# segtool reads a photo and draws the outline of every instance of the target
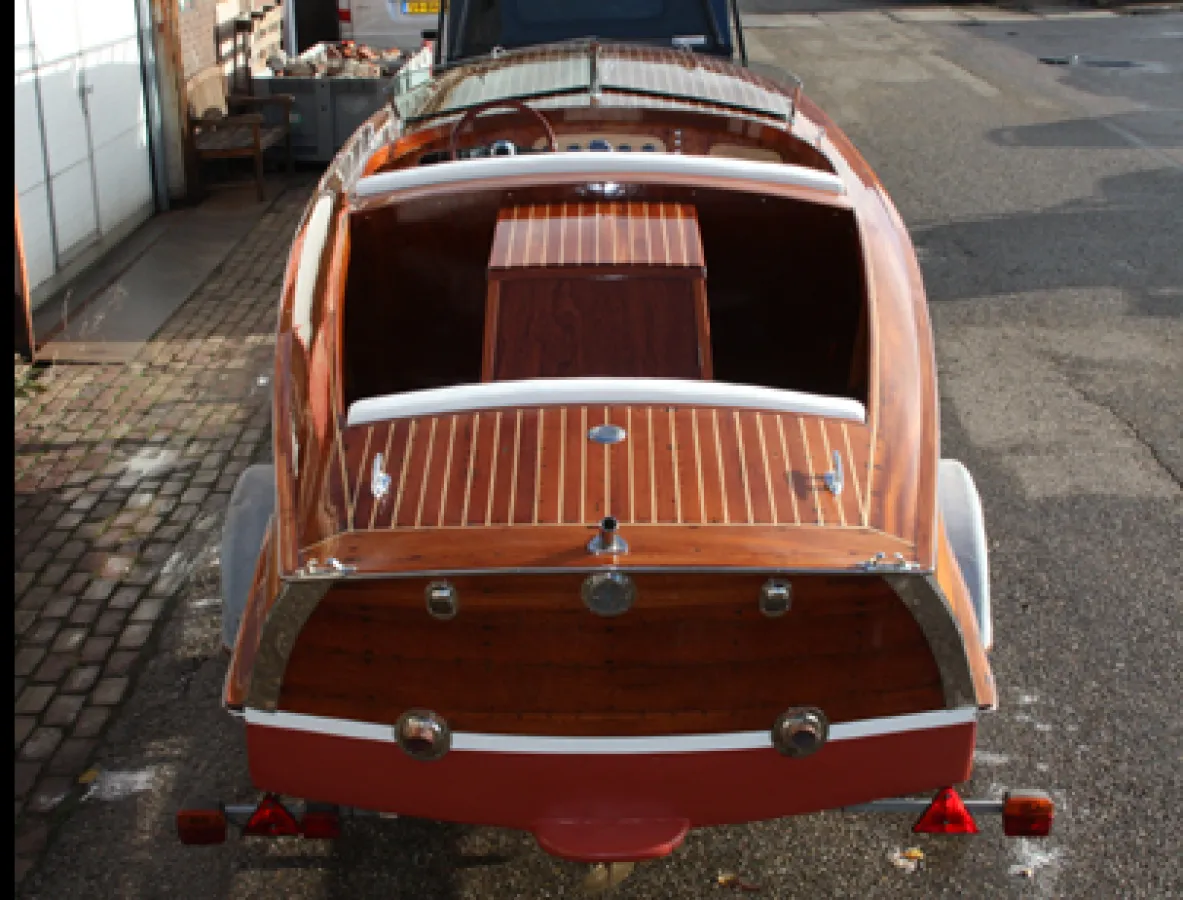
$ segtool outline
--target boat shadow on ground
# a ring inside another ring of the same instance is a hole
[[[949,222],[912,228],[912,237],[923,268],[928,298],[933,302],[971,299],[983,302],[1041,292],[1112,288],[1123,292],[1131,312],[1151,317],[1183,318],[1183,258],[1178,253],[1178,202],[1183,193],[1183,169],[1164,167],[1102,179],[1095,195],[1036,211]]]
[[[1027,125],[1019,125],[994,129],[986,133],[988,140],[997,145],[1007,147],[1107,149],[1128,149],[1132,143],[1129,135],[1158,149],[1175,149],[1183,147],[1183,129],[1168,122],[1166,113],[1155,110],[1146,110],[1094,117],[1088,117]]]

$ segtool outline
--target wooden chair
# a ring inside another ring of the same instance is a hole
[[[293,171],[293,163],[290,118],[294,97],[290,95],[274,95],[266,97],[227,95],[225,77],[219,66],[212,66],[199,73],[187,82],[189,109],[190,141],[195,160],[194,170],[195,180],[200,186],[200,163],[207,159],[244,158],[253,157],[259,201],[264,199],[263,152],[281,142],[286,142],[287,172]],[[269,105],[282,107],[282,119],[280,124],[267,124],[261,112],[238,112],[244,109],[259,109]]]

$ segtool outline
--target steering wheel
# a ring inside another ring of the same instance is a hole
[[[550,122],[540,111],[529,106],[520,100],[510,99],[490,101],[476,106],[469,109],[456,124],[451,133],[449,141],[449,159],[454,161],[457,157],[459,135],[462,130],[474,120],[476,116],[488,110],[502,108],[511,108],[526,112],[534,116],[541,124],[545,130],[546,136],[549,142],[549,151],[554,152],[557,147],[557,140]]]

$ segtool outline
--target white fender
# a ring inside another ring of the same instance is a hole
[[[222,595],[222,640],[227,649],[233,648],[254,576],[257,562],[269,522],[274,512],[276,488],[274,466],[270,464],[255,464],[243,471],[236,483],[229,502],[223,526],[220,556]]]
[[[984,648],[990,650],[993,640],[992,614],[989,579],[988,554],[983,513],[979,495],[972,477],[964,465],[957,460],[941,459],[938,468],[938,500],[947,536],[972,600]]]

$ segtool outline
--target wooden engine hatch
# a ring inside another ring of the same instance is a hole
[[[641,377],[712,378],[703,250],[695,209],[683,203],[633,203],[548,204],[507,207],[499,212],[488,268],[488,291],[482,376],[484,381],[549,377]]]

